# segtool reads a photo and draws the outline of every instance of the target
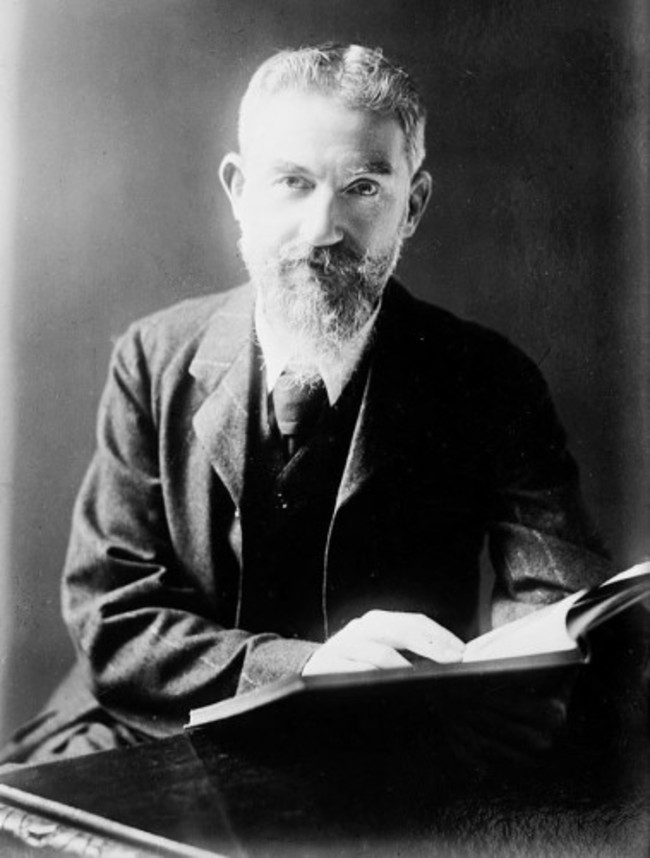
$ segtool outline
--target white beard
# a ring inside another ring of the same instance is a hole
[[[281,252],[273,257],[261,258],[242,236],[239,244],[241,255],[256,287],[263,312],[271,327],[290,344],[292,369],[300,374],[306,384],[313,378],[318,365],[336,363],[376,309],[389,277],[397,263],[402,245],[401,237],[387,252],[373,256],[366,254],[362,256],[339,246],[320,248],[298,248]]]

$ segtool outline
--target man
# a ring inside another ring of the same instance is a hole
[[[487,534],[495,576],[493,612],[496,624],[602,579],[608,570],[580,504],[576,470],[541,376],[531,362],[500,336],[414,300],[391,277],[403,244],[417,229],[431,193],[431,177],[423,170],[425,113],[410,78],[376,51],[353,45],[283,51],[258,68],[240,107],[240,153],[225,156],[220,175],[241,230],[240,249],[253,285],[182,303],[135,324],[116,346],[99,414],[98,449],[78,498],[63,583],[64,614],[78,651],[78,668],[36,723],[22,733],[8,758],[30,762],[133,743],[179,730],[190,710],[288,675],[407,666],[414,655],[438,661],[458,661],[478,622],[479,554]],[[513,721],[543,727],[558,714],[551,701],[531,712],[513,705]]]

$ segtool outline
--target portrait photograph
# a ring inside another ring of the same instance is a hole
[[[8,0],[0,8],[2,200],[0,325],[0,854],[31,855],[37,830],[55,855],[78,837],[77,854],[284,856],[646,856],[649,833],[650,690],[650,11],[641,0]],[[516,645],[469,657],[476,638],[524,622]],[[554,608],[561,641],[536,621]]]

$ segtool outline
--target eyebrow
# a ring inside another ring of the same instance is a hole
[[[385,158],[378,158],[363,162],[347,171],[353,177],[366,174],[377,175],[392,175],[394,171],[392,165]],[[303,174],[311,172],[308,169],[294,162],[288,161],[278,161],[273,163],[271,168],[273,172],[292,173],[299,173]]]
[[[382,158],[375,159],[363,163],[350,171],[353,176],[361,174],[390,175],[394,172],[391,164],[386,160]]]
[[[277,161],[272,163],[271,167],[271,171],[285,173],[309,173],[308,169],[294,162],[284,161]]]

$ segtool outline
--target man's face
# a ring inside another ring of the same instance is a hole
[[[227,156],[222,167],[222,176],[241,227],[241,253],[258,290],[268,320],[288,335],[314,342],[320,350],[336,352],[369,318],[396,263],[402,241],[414,232],[429,194],[427,173],[411,181],[403,131],[395,119],[349,108],[329,95],[288,90],[269,97],[252,122],[241,156]]]

